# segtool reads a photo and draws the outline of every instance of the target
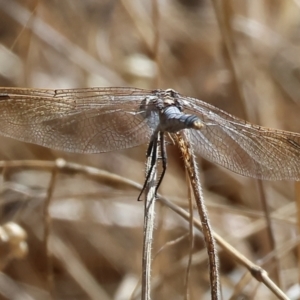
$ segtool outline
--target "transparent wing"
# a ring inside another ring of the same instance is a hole
[[[202,130],[191,130],[189,136],[196,152],[203,157],[228,169],[239,174],[260,179],[275,180],[300,180],[300,134],[277,130],[270,129],[258,126],[237,118],[215,107],[197,99],[189,98],[183,98],[186,111],[196,115],[201,119],[205,126]]]
[[[152,92],[131,88],[103,88],[60,90],[50,90],[6,88],[0,88],[0,134],[26,142],[37,144],[47,147],[71,152],[86,153],[97,153],[133,147],[148,142],[153,130],[148,119],[143,117],[140,107],[142,100]]]

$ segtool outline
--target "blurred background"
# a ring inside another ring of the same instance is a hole
[[[292,131],[300,132],[300,0],[280,1],[276,0],[230,1],[196,0],[85,0],[0,0],[0,85],[51,89],[102,86],[131,86],[143,88],[172,88],[184,95],[204,100],[234,115],[260,125]],[[5,227],[1,227],[3,251],[7,260],[0,269],[0,299],[49,299],[49,281],[53,283],[53,293],[56,299],[140,299],[140,289],[144,204],[136,201],[139,191],[116,180],[88,176],[86,172],[76,170],[60,171],[51,184],[52,167],[48,164],[57,158],[99,168],[143,184],[144,176],[146,145],[130,149],[95,155],[84,155],[65,153],[0,137],[1,173],[0,177],[1,225],[12,222],[23,228],[24,232],[18,235],[23,244],[14,256]],[[290,299],[300,299],[299,266],[297,187],[294,182],[262,182],[242,177],[199,158],[199,164],[206,203],[213,229],[252,261],[266,269],[272,278],[288,295]],[[156,209],[156,225],[153,250],[153,285],[152,299],[184,299],[186,294],[185,277],[189,251],[188,224],[175,213],[158,203]],[[268,289],[251,277],[245,268],[237,264],[232,256],[219,249],[223,299],[277,299]],[[159,192],[184,209],[188,206],[185,172],[179,151],[174,146],[168,146],[168,170]],[[201,233],[195,231],[194,259],[188,284],[189,299],[210,299],[208,264]],[[49,272],[49,257],[45,251],[45,225],[48,221],[50,234],[53,272]],[[271,226],[267,226],[262,208],[265,200],[270,211]],[[51,198],[48,220],[45,216],[46,200]],[[35,166],[28,165],[25,160],[35,161]]]

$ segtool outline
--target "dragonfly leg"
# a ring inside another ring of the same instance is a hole
[[[166,148],[165,137],[164,132],[160,132],[160,143],[161,155],[160,159],[162,160],[162,172],[159,178],[158,182],[156,186],[155,193],[155,197],[157,197],[157,191],[164,177],[166,171],[167,165],[167,153]]]
[[[150,156],[151,156],[150,168],[147,164],[147,173],[145,181],[141,191],[138,197],[138,201],[141,201],[141,196],[145,190],[149,181],[151,175],[154,167],[156,163],[157,157],[157,150],[158,136],[156,133],[153,138],[151,140],[148,147],[147,152],[147,162]]]

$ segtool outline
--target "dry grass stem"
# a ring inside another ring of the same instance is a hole
[[[144,206],[144,233],[143,248],[142,271],[142,293],[141,298],[144,300],[150,300],[151,298],[150,294],[151,290],[152,251],[153,241],[153,235],[155,220],[155,213],[156,191],[156,184],[157,172],[156,161],[155,166],[151,166],[152,157],[154,154],[156,158],[159,152],[157,147],[151,150],[158,153],[151,153],[148,158],[146,170],[146,178],[149,171],[151,172],[147,184],[145,192],[146,194]]]
[[[202,230],[206,244],[209,262],[210,281],[211,287],[211,298],[215,300],[220,299],[220,286],[218,264],[218,256],[216,246],[213,235],[211,226],[208,217],[206,208],[204,203],[204,199],[203,195],[195,157],[188,136],[188,131],[183,133],[177,133],[172,136],[181,151],[184,162],[189,178],[195,199],[198,211],[202,226]]]
[[[262,126],[300,133],[300,72],[299,1],[240,1],[182,0],[166,1],[148,0],[140,1],[46,0],[0,0],[0,87],[30,88],[43,88],[48,90],[102,87],[134,87],[146,89],[174,89],[183,95],[202,100],[233,115]],[[52,293],[58,299],[139,299],[151,293],[151,299],[211,299],[206,250],[200,222],[193,218],[193,224],[189,223],[196,211],[189,211],[185,168],[180,151],[169,139],[167,143],[168,167],[163,181],[158,191],[154,230],[149,236],[148,251],[155,259],[148,258],[150,284],[147,293],[142,293],[143,219],[144,203],[136,200],[144,180],[146,144],[128,149],[92,155],[76,154],[53,150],[0,136],[0,185],[1,229],[12,222],[24,230],[26,238],[17,235],[0,242],[1,262],[0,299],[50,299],[49,276],[53,277]],[[197,163],[201,171],[201,184],[219,254],[219,268],[223,299],[300,299],[299,244],[299,185],[286,181],[260,182],[263,195],[259,194],[256,181],[236,174],[201,158],[197,151]],[[35,128],[31,119],[25,120],[21,116],[19,121],[27,124],[27,130],[19,131],[21,140]],[[271,157],[275,157],[277,171],[285,166],[277,159],[278,149],[275,145],[261,163]],[[118,132],[124,128],[123,118],[108,118]],[[47,119],[48,113],[29,106],[29,115],[39,112]],[[1,129],[7,124],[5,110],[1,109]],[[218,135],[220,144],[216,142],[212,148],[222,152],[222,138]],[[70,131],[82,132],[82,128],[70,124]],[[193,240],[187,237],[193,226]],[[264,145],[257,143],[257,149],[263,150]],[[237,161],[244,162],[243,157],[237,155]],[[38,135],[42,140],[53,137]],[[8,101],[2,94],[0,102]],[[184,114],[192,113],[185,107]],[[132,136],[128,126],[127,137]],[[48,245],[46,254],[45,235]],[[70,132],[65,130],[67,140]]]

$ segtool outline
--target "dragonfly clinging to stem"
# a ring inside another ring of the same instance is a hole
[[[189,130],[189,138],[195,152],[210,161],[218,164],[232,171],[245,176],[269,180],[300,180],[300,134],[267,128],[252,124],[229,114],[207,103],[197,99],[183,96],[173,90],[148,90],[125,87],[97,88],[54,90],[21,88],[0,88],[0,134],[9,137],[26,142],[64,151],[80,153],[100,153],[133,147],[149,142],[147,154],[155,153],[154,149],[159,141],[162,151],[163,171],[158,183],[160,184],[166,168],[164,133],[173,133],[182,130]]]

